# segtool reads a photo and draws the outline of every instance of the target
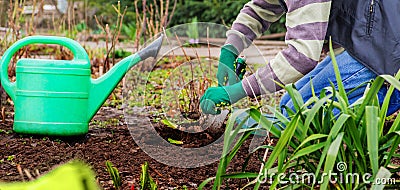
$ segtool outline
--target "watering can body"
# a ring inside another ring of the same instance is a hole
[[[44,60],[26,59],[22,59],[17,62],[16,71],[16,88],[14,102],[15,107],[14,124],[14,131],[21,133],[51,135],[78,135],[87,133],[88,129],[88,111],[91,73],[90,66],[87,62],[83,61]]]
[[[128,70],[134,65],[148,57],[154,56],[158,53],[158,48],[153,48],[152,54],[148,53],[137,53],[126,58],[114,66],[111,70],[101,77],[97,79],[92,79],[90,62],[87,54],[83,47],[77,42],[67,38],[50,36],[31,36],[18,41],[9,48],[4,54],[1,61],[1,79],[4,89],[14,102],[14,108],[15,112],[13,130],[18,133],[29,134],[65,136],[82,135],[88,133],[88,124],[99,108]],[[19,59],[16,64],[16,82],[11,82],[8,78],[8,65],[14,53],[22,47],[33,43],[56,44],[64,46],[70,49],[74,55],[73,60],[54,60],[32,59]],[[160,42],[157,46],[161,46]]]

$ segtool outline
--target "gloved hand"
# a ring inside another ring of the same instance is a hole
[[[218,83],[219,86],[225,86],[228,81],[230,86],[231,85],[235,84],[241,80],[243,79],[243,77],[244,73],[237,76],[235,72],[235,68],[234,63],[237,58],[239,53],[237,49],[232,45],[230,44],[225,44],[221,49],[220,57],[219,62],[217,75]]]
[[[228,106],[234,103],[247,96],[247,95],[242,86],[242,82],[239,82],[235,84],[230,86],[216,87],[212,87],[208,88],[200,100],[200,106],[204,114],[212,114],[220,114],[221,111],[216,107]]]

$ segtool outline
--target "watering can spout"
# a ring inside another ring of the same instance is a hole
[[[159,37],[154,41],[143,49],[136,53],[141,57],[142,60],[144,60],[150,57],[156,58],[157,55],[161,47],[163,40],[163,35],[162,35]]]
[[[89,99],[88,121],[90,121],[116,86],[128,71],[131,68],[138,63],[150,57],[156,58],[157,55],[161,47],[163,40],[163,34],[154,41],[143,49],[136,53],[132,55],[125,58],[111,68],[106,74],[101,77],[97,79],[91,79],[92,86],[91,87]]]

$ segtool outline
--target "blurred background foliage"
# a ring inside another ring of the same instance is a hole
[[[95,41],[106,38],[109,42],[122,40],[135,41],[136,48],[150,37],[158,33],[162,32],[163,28],[170,28],[178,25],[196,22],[205,22],[221,24],[229,28],[230,27],[242,8],[249,0],[135,0],[131,1],[125,0],[96,0],[92,1],[86,0],[0,0],[0,33],[2,37],[0,39],[0,53],[15,41],[25,36],[41,34],[66,36],[72,39],[83,41]],[[270,28],[265,34],[278,33],[286,32],[284,16],[277,22],[272,24]]]
[[[188,23],[193,19],[191,18],[197,17],[199,22],[212,22],[221,24],[225,23],[228,24],[232,23],[242,7],[249,0],[177,0],[176,9],[170,24],[173,25]],[[114,11],[108,7],[103,5],[111,3],[116,5],[119,0],[96,0],[94,1],[90,1],[89,5],[97,9],[96,12],[107,20],[112,18]],[[121,1],[121,6],[127,6],[128,8],[127,14],[125,20],[127,23],[135,21],[135,7],[134,5],[135,1]],[[146,2],[147,6],[154,5],[160,6],[160,3],[166,2],[166,0],[163,1],[159,0],[147,0]],[[138,3],[138,8],[139,12],[143,12],[143,7],[142,5],[144,1],[140,0]],[[169,8],[171,12],[173,8],[174,0],[169,0]]]
[[[231,26],[231,25],[242,8],[249,0],[177,0],[175,9],[172,18],[168,24],[168,27],[170,27],[191,22],[196,17],[198,22],[209,22]],[[108,6],[103,6],[106,4],[117,4],[118,0],[96,0],[94,1],[90,1],[89,6],[95,8],[97,16],[103,16],[103,22],[112,23],[114,16],[114,10]],[[121,6],[123,7],[127,6],[127,12],[124,19],[124,23],[127,25],[135,22],[136,13],[135,6],[135,1],[121,1]],[[285,17],[282,17],[278,22],[274,23],[265,34],[274,33],[286,32],[285,23]],[[147,0],[146,3],[147,7],[154,6],[159,7],[167,2],[167,0]],[[140,14],[143,12],[143,0],[137,1],[137,7]],[[169,12],[171,13],[174,8],[174,0],[169,0]]]

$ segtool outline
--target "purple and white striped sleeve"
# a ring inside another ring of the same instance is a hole
[[[243,86],[248,96],[256,96],[270,92],[274,92],[282,88],[274,83],[288,84],[296,81],[309,72],[315,67],[319,59],[326,34],[329,18],[331,0],[287,0],[286,3],[288,10],[286,17],[286,23],[287,31],[285,41],[288,47],[277,54],[266,66],[259,69],[252,75],[243,80]],[[271,21],[279,19],[279,10],[277,2],[254,0],[244,7],[233,25],[232,30],[228,32],[228,38],[227,42],[237,47],[240,52],[242,51],[241,47],[245,48],[249,46],[251,41],[261,35],[263,31],[269,27]],[[259,4],[264,1],[264,7],[258,6],[261,9],[268,9],[262,13],[276,13],[278,14],[268,20],[260,16],[259,9],[253,9],[254,4]],[[237,36],[241,36],[242,44],[237,45]]]
[[[270,27],[271,23],[275,22],[285,13],[278,0],[252,0],[245,5],[240,12],[232,25],[232,29],[227,32],[227,39],[226,43],[231,44],[240,52],[241,52],[250,45],[253,40],[259,37]]]

